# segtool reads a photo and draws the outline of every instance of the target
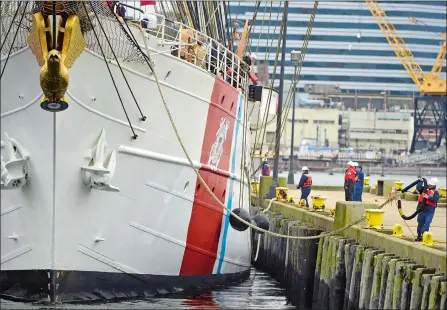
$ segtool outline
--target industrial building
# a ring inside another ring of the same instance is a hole
[[[384,110],[396,103],[411,109],[413,95],[418,95],[419,91],[388,43],[364,1],[349,2],[335,1],[320,1],[314,23],[298,87],[299,92],[306,92],[318,95],[325,95],[333,101],[341,101],[346,109],[368,108]],[[446,30],[446,1],[380,1],[380,4],[413,53],[424,72],[430,72],[440,49],[440,43],[445,40],[438,34]],[[259,63],[267,64],[260,71],[268,70],[271,79],[275,60],[278,35],[280,26],[283,4],[276,1],[272,7],[269,2],[261,2],[251,33],[251,45],[257,48],[251,52],[257,53]],[[294,50],[300,50],[314,3],[310,1],[290,1],[289,6],[287,40],[287,56]],[[232,20],[252,20],[256,2],[232,1],[230,5],[230,15]],[[289,60],[285,64],[285,87],[288,88],[293,75],[294,63]],[[321,84],[338,86],[338,91],[326,93],[315,88]],[[279,70],[276,70],[274,87],[279,85]],[[441,78],[445,79],[445,62]],[[410,17],[415,18],[419,23],[411,22]]]
[[[384,112],[368,111],[342,111],[340,114],[344,131],[345,135],[345,143],[340,143],[340,147],[349,147],[353,148],[357,151],[382,150],[388,152],[397,152],[408,151],[411,144],[411,140],[413,133],[413,119],[410,112]]]
[[[353,148],[356,152],[367,151],[399,152],[408,151],[413,133],[413,118],[410,112],[387,112],[342,110],[327,108],[305,108],[297,107],[295,115],[294,152],[315,150],[315,145],[320,149],[342,149]],[[282,154],[290,153],[292,121],[292,113],[289,113],[281,138],[280,148]],[[275,136],[276,120],[268,123],[264,137],[263,150],[273,150]],[[268,118],[273,120],[274,116],[272,115]],[[258,148],[261,144],[259,137]]]
[[[366,2],[320,1],[318,7],[297,88],[296,105],[302,108],[334,108],[340,110],[337,131],[338,139],[329,137],[329,145],[337,144],[342,148],[352,147],[362,149],[390,149],[407,150],[411,148],[413,140],[419,140],[419,148],[426,148],[432,145],[445,146],[445,137],[439,142],[440,133],[443,129],[428,128],[430,124],[441,124],[438,115],[445,115],[445,107],[440,106],[431,108],[421,119],[417,118],[418,128],[425,127],[416,131],[414,98],[420,95],[420,90],[403,66],[374,19]],[[445,32],[447,3],[443,1],[381,1],[380,5],[405,42],[423,71],[430,72],[445,39],[439,34]],[[280,76],[279,69],[273,74],[279,34],[280,22],[284,3],[278,2],[273,5],[267,2],[261,2],[257,11],[256,18],[251,30],[250,44],[257,49],[250,51],[257,54],[258,63],[257,72],[264,85],[270,85],[272,78],[274,87],[278,87]],[[285,92],[290,88],[295,65],[290,59],[290,52],[301,49],[314,3],[310,1],[289,2],[285,71]],[[252,20],[257,2],[242,2],[230,2],[230,17],[234,21]],[[308,138],[324,142],[324,129],[317,134],[317,128],[307,122],[307,127],[297,118],[295,132],[295,147],[300,147],[301,139]],[[401,121],[396,121],[379,116],[382,111],[395,113]],[[440,79],[446,79],[446,64],[443,60]],[[282,137],[281,143],[287,148],[287,141],[291,137]],[[274,137],[272,123],[269,139]],[[324,110],[318,110],[318,116],[325,114]],[[287,125],[284,130],[286,135],[289,131]],[[423,104],[416,109],[423,110]],[[290,116],[287,124],[291,123]]]
[[[294,150],[298,151],[301,146],[313,148],[317,145],[338,148],[338,127],[339,111],[335,109],[322,109],[300,108],[296,110],[295,117]],[[290,149],[291,141],[292,117],[292,113],[289,113],[283,131],[281,138],[281,143],[280,148],[285,152]],[[267,125],[264,144],[266,146],[262,149],[272,149],[275,137],[276,122],[272,122]]]

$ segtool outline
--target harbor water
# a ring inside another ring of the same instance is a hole
[[[249,279],[240,283],[210,291],[197,293],[197,295],[190,296],[172,295],[162,297],[143,299],[138,299],[111,303],[79,304],[66,304],[54,306],[16,302],[1,299],[0,309],[5,309],[296,309],[288,301],[285,296],[285,290],[280,287],[279,283],[260,270],[252,268]]]

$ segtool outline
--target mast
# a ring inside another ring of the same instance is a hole
[[[282,124],[282,111],[284,88],[285,59],[286,51],[287,24],[288,5],[288,1],[284,1],[284,6],[283,15],[284,25],[282,43],[281,65],[280,74],[279,98],[278,99],[277,122],[276,126],[275,147],[275,151],[273,170],[273,178],[269,189],[268,198],[273,199],[276,195],[276,187],[278,187],[278,172],[280,145],[281,132]],[[278,38],[279,40],[282,38]]]
[[[241,58],[242,58],[245,51],[246,41],[247,41],[248,29],[248,25],[249,21],[247,19],[245,22],[244,28],[240,41],[237,52],[237,56]]]

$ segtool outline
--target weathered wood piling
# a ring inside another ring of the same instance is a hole
[[[434,267],[419,263],[410,257],[400,257],[385,249],[361,243],[349,236],[333,235],[317,239],[287,239],[265,234],[253,233],[253,258],[257,249],[257,242],[260,238],[259,253],[254,265],[268,272],[286,288],[287,295],[291,303],[299,308],[328,310],[381,309],[447,309],[447,276],[440,271],[446,266]],[[270,219],[270,231],[287,235],[300,236],[318,236],[324,231],[311,223],[287,217],[282,214],[269,211],[264,214]],[[261,208],[254,208],[253,212],[261,212]]]

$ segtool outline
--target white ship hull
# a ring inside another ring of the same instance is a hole
[[[28,151],[28,178],[25,185],[19,189],[1,190],[1,294],[6,297],[28,300],[71,301],[127,297],[155,293],[165,293],[213,286],[240,280],[248,276],[250,265],[250,231],[235,231],[229,224],[229,216],[206,191],[187,161],[169,121],[154,79],[145,65],[121,65],[141,110],[147,118],[144,122],[117,65],[112,62],[110,67],[134,131],[139,136],[134,139],[103,58],[86,49],[70,71],[70,84],[66,96],[71,106],[61,113],[46,112],[38,105],[43,94],[39,84],[39,67],[30,49],[25,49],[10,56],[1,83],[1,140],[7,142],[6,134]],[[214,193],[232,209],[249,207],[248,183],[241,185],[241,158],[249,155],[249,131],[244,139],[243,117],[246,106],[245,96],[226,82],[216,78],[208,72],[169,54],[161,53],[152,57],[166,100],[183,142],[200,173]],[[120,192],[94,189],[85,184],[85,174],[80,168],[89,165],[99,140],[107,143],[106,158],[115,150],[116,164],[110,184]],[[209,157],[222,121],[229,122],[217,170],[209,165]],[[8,157],[6,145],[1,151],[6,162]],[[150,49],[162,48],[151,40]]]

